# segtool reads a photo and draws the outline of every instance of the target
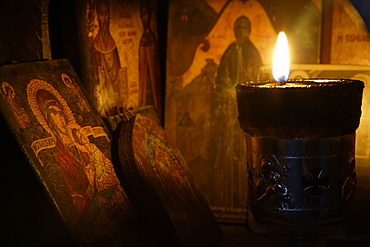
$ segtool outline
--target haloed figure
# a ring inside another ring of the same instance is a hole
[[[95,92],[96,102],[98,110],[102,116],[107,117],[118,113],[119,109],[124,107],[125,101],[127,101],[128,88],[127,81],[123,80],[123,76],[121,73],[121,67],[118,50],[115,41],[111,35],[109,28],[110,13],[109,0],[98,0],[96,3],[96,10],[99,27],[98,32],[94,40],[95,56],[95,62],[97,66],[99,80],[100,84],[96,86]]]
[[[154,105],[157,111],[161,114],[160,90],[158,52],[158,47],[157,38],[151,26],[152,8],[150,0],[140,0],[140,14],[142,22],[143,28],[143,33],[141,37],[139,51],[139,96],[138,107],[142,107],[146,105]]]
[[[28,99],[34,114],[39,122],[50,135],[48,145],[37,155],[43,165],[44,171],[48,173],[49,181],[49,188],[55,188],[54,195],[59,198],[59,201],[65,203],[60,207],[68,211],[72,210],[76,214],[71,214],[71,221],[83,218],[91,202],[100,192],[111,189],[120,189],[119,182],[115,175],[111,161],[95,144],[91,143],[88,137],[84,133],[81,126],[77,123],[72,112],[67,103],[57,91],[52,86],[41,80],[32,80],[28,90]]]
[[[223,55],[219,66],[216,81],[216,86],[222,86],[232,88],[239,82],[244,81],[255,80],[261,65],[262,65],[260,54],[249,38],[251,30],[251,24],[249,19],[245,16],[241,16],[235,21],[234,26],[234,33],[236,40],[232,43],[229,46]]]
[[[218,185],[222,190],[227,190],[222,197],[215,198],[215,203],[225,202],[231,202],[238,203],[238,198],[234,196],[232,191],[238,189],[233,183],[243,178],[237,177],[243,174],[246,159],[244,162],[245,146],[245,137],[239,126],[235,90],[236,84],[243,81],[255,80],[259,69],[262,63],[259,52],[249,39],[251,28],[250,20],[246,16],[241,16],[234,22],[234,29],[235,41],[230,44],[224,53],[222,57],[217,71],[217,75],[211,98],[211,134],[210,143],[212,143],[210,151],[210,161],[213,165],[215,170],[216,183],[224,182]]]
[[[66,186],[71,196],[72,202],[79,216],[82,216],[87,208],[93,194],[88,192],[89,186],[89,180],[84,168],[89,163],[89,155],[83,152],[76,147],[76,142],[73,138],[73,136],[68,129],[68,122],[66,113],[63,110],[61,103],[49,92],[45,90],[39,90],[37,94],[37,104],[42,116],[55,138],[55,143],[53,160],[58,166],[62,180]]]
[[[5,98],[10,109],[11,109],[19,124],[22,129],[26,128],[31,125],[30,119],[29,119],[28,115],[22,105],[20,99],[16,94],[16,93],[14,89],[9,83],[3,81],[2,86],[2,91],[3,95]]]

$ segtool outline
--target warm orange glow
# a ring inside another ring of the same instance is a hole
[[[290,59],[288,43],[287,38],[284,32],[280,32],[278,35],[273,60],[273,67],[272,71],[273,77],[277,82],[284,82],[288,80],[290,70],[289,65],[290,67]]]

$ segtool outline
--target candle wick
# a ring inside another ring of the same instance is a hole
[[[284,76],[286,75],[282,75],[276,79],[275,80],[276,82],[282,84],[280,85],[285,85],[287,81],[286,77]]]

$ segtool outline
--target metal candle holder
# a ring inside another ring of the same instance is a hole
[[[352,80],[291,80],[284,85],[269,81],[263,82],[250,82],[237,85],[236,89],[238,104],[240,127],[246,132],[248,181],[249,186],[248,199],[248,205],[255,219],[264,229],[281,238],[282,246],[323,246],[328,237],[342,228],[350,212],[350,207],[354,199],[356,183],[355,160],[355,132],[360,122],[363,82]]]

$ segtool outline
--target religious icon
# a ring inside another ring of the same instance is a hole
[[[93,101],[95,107],[103,118],[107,118],[122,113],[126,110],[135,111],[151,108],[158,116],[162,116],[162,106],[160,72],[159,64],[157,24],[156,9],[157,1],[141,0],[130,1],[124,0],[115,1],[109,0],[86,0],[85,14],[81,21],[80,30],[83,35],[80,43],[87,47],[87,54],[82,55],[92,59],[83,60],[82,66],[86,72],[86,77],[83,81]]]
[[[134,194],[139,207],[143,208],[145,212],[152,212],[155,207],[155,213],[150,213],[147,220],[153,222],[155,226],[162,229],[159,235],[164,237],[168,242],[167,246],[189,246],[193,247],[214,246],[221,238],[222,232],[206,200],[199,190],[186,162],[176,146],[172,142],[162,128],[150,119],[141,114],[137,114],[122,123],[118,131],[116,145],[112,148],[118,150],[119,161],[116,170],[121,176],[122,180],[126,181],[127,187]]]
[[[116,174],[111,160],[110,143],[110,136],[101,118],[91,107],[79,85],[79,80],[67,60],[62,59],[54,61],[44,61],[3,66],[0,70],[0,76],[3,80],[0,107],[1,113],[13,130],[13,133],[21,146],[59,213],[70,231],[82,245],[96,244],[112,246],[130,244],[143,246],[145,241],[141,234],[146,235],[145,231],[139,231],[139,226],[142,222],[127,196]],[[10,72],[16,70],[20,72],[16,77]]]
[[[110,161],[97,147],[97,146],[89,141],[88,136],[82,127],[76,123],[72,112],[64,98],[49,84],[43,80],[34,79],[28,84],[27,91],[28,100],[32,111],[38,121],[51,136],[46,139],[38,139],[32,142],[31,147],[35,147],[34,150],[45,170],[58,170],[58,177],[54,177],[54,179],[65,186],[65,193],[71,197],[62,200],[69,200],[71,205],[76,209],[76,215],[72,215],[71,220],[76,221],[80,221],[85,215],[89,205],[96,196],[101,192],[107,190],[111,190],[116,191],[112,194],[119,194],[122,189],[119,185],[119,180],[114,176],[113,166]],[[42,150],[52,149],[48,156],[44,157]],[[122,200],[124,195],[116,195]],[[84,126],[90,129],[95,130],[90,126]],[[104,133],[99,128],[98,132]],[[52,185],[56,187],[57,183]],[[47,144],[45,147],[43,143]]]
[[[308,63],[314,63],[318,61],[321,0],[304,0],[300,1],[290,0],[283,1],[277,0],[188,0],[184,1],[169,1],[166,84],[165,128],[180,149],[199,184],[200,188],[209,202],[214,213],[219,220],[245,222],[247,213],[247,179],[245,149],[245,134],[240,130],[236,102],[235,85],[243,81],[256,80],[261,66],[271,63],[277,33],[282,30],[291,36],[292,46],[296,51],[295,61],[304,61]]]

